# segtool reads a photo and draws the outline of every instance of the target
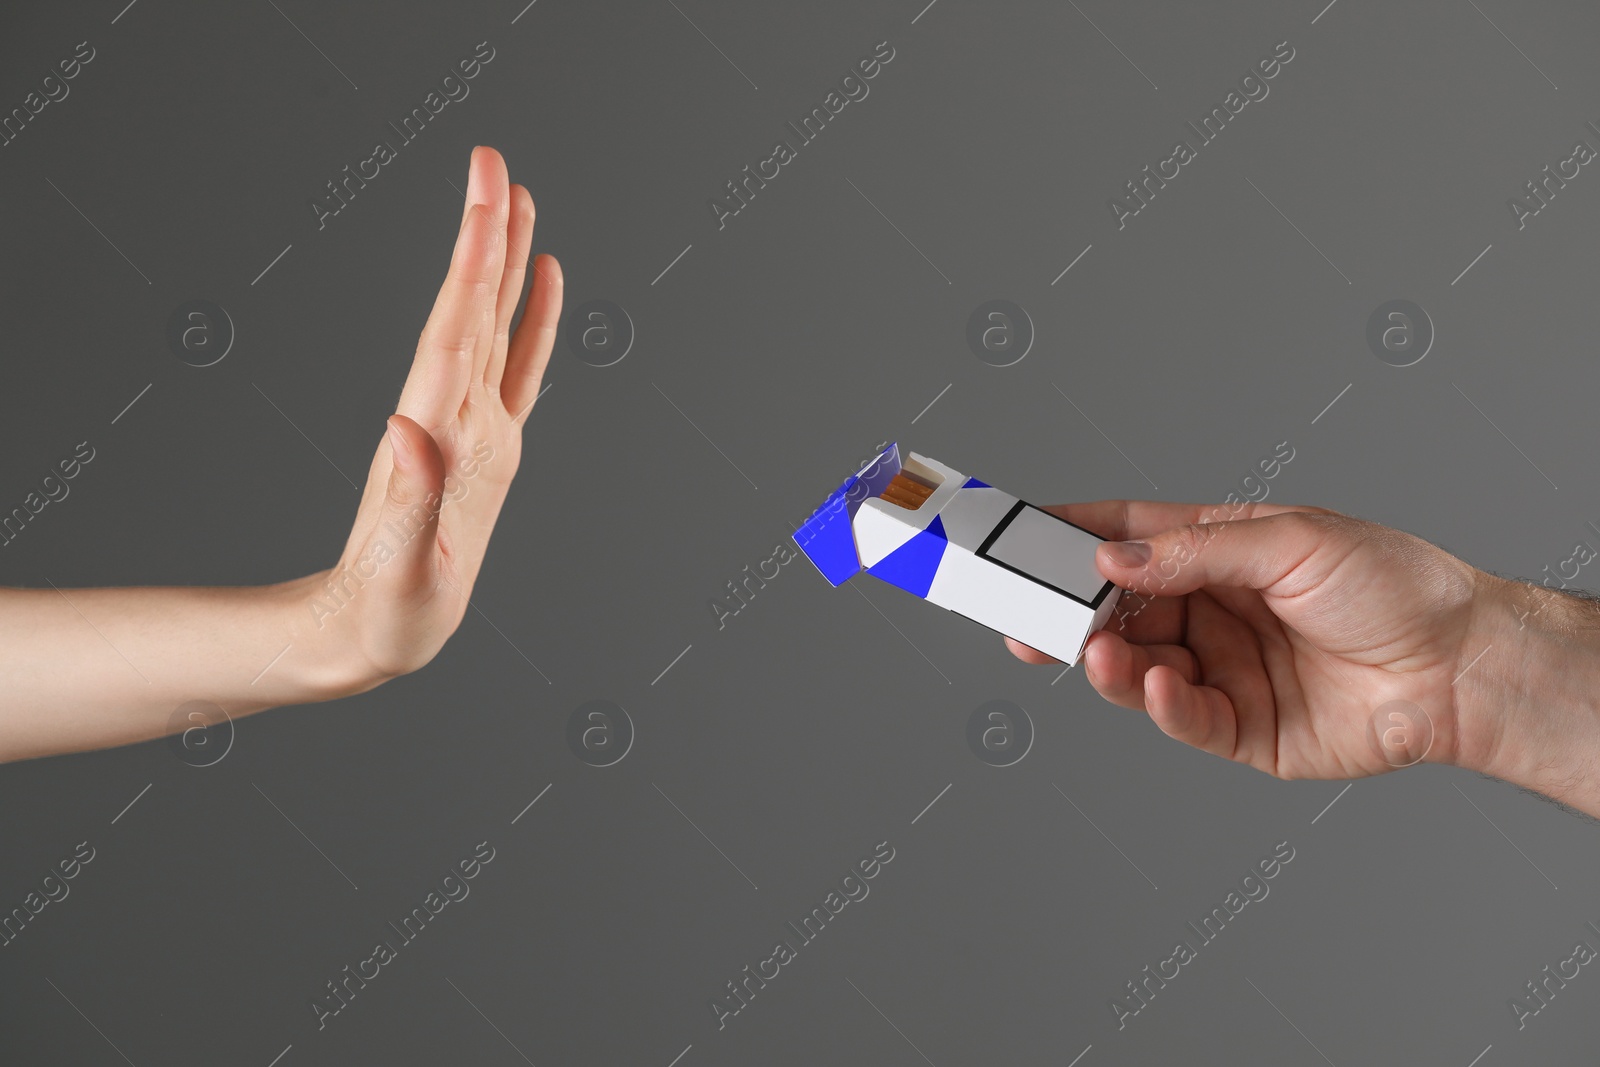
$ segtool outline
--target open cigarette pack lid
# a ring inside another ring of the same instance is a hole
[[[1122,590],[1099,574],[1093,559],[1101,538],[1031,504],[914,452],[902,458],[897,443],[893,443],[835,490],[793,536],[797,545],[834,587],[863,571],[1069,664],[1077,663],[1089,635],[1107,622]]]

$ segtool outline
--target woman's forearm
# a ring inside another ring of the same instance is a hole
[[[186,587],[0,590],[0,676],[6,679],[4,706],[0,710],[0,759],[11,760],[146,741],[194,724],[174,715],[194,701],[213,704],[232,717],[279,705],[317,701],[361,691],[380,681],[353,654],[328,617],[328,597],[319,595],[326,573],[278,585],[228,588]]]
[[[536,208],[527,187],[512,184],[500,153],[480,145],[472,151],[455,251],[413,357],[394,415],[370,427],[376,447],[345,548],[332,570],[281,584],[243,588],[0,589],[0,761],[134,743],[278,705],[326,700],[363,691],[428,663],[459,626],[520,458],[523,428],[539,395],[560,319],[564,278],[555,258],[531,255]]]

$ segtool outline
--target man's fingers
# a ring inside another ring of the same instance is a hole
[[[1018,658],[1030,664],[1060,664],[1060,661],[1040,651],[1009,637],[1005,637],[1004,641],[1009,651]]]
[[[1097,547],[1096,563],[1101,572],[1117,584],[1145,595],[1178,596],[1207,586],[1244,587],[1287,598],[1314,589],[1359,541],[1348,533],[1348,519],[1302,512],[1285,512],[1262,518],[1181,526],[1142,540],[1108,542]]]
[[[1152,597],[1125,590],[1119,598],[1105,629],[1137,644],[1170,644],[1181,643],[1186,618],[1186,599],[1181,597]]]
[[[1189,649],[1177,644],[1145,645],[1131,644],[1117,635],[1103,632],[1091,636],[1085,651],[1085,669],[1091,685],[1107,700],[1120,706],[1136,710],[1146,710],[1144,695],[1144,677],[1155,666],[1165,666],[1176,670],[1186,680],[1194,683],[1198,678],[1198,667],[1194,656]]]
[[[473,151],[467,191],[467,206],[448,272],[418,345],[417,356],[401,398],[399,411],[424,425],[440,425],[456,416],[474,374],[482,375],[493,340],[493,311],[505,265],[505,228],[510,198],[504,161],[494,149],[481,147]]]
[[[534,278],[522,319],[510,341],[501,392],[506,409],[516,419],[525,420],[539,392],[544,371],[551,354],[561,310],[564,282],[561,267],[554,257],[542,254],[533,260]]]
[[[511,321],[522,298],[535,222],[535,207],[531,195],[525,187],[514,183],[510,188],[509,219],[506,232],[505,262],[497,297],[493,343],[484,373],[484,382],[492,391],[500,388],[507,359]]]
[[[1144,699],[1150,717],[1162,731],[1177,740],[1224,758],[1233,759],[1237,730],[1237,722],[1232,702],[1225,692],[1210,686],[1192,684],[1176,670],[1167,666],[1155,666],[1144,677]]]
[[[1182,643],[1186,616],[1186,599],[1182,597],[1159,597],[1143,596],[1130,591],[1124,591],[1105,626],[1104,631],[1121,637],[1130,643],[1144,645],[1169,645]],[[1023,661],[1032,664],[1060,664],[1058,660],[1009,637],[1004,640],[1009,651]]]
[[[1189,682],[1201,682],[1226,694],[1234,711],[1235,731],[1230,757],[1272,774],[1276,766],[1279,723],[1279,701],[1265,663],[1261,642],[1252,626],[1222,604],[1206,590],[1190,596],[1185,642],[1201,666],[1200,678],[1188,677]]]
[[[1114,499],[1047,506],[1043,509],[1105,539],[1120,540],[1143,538],[1183,525],[1263,517],[1289,512],[1304,512],[1316,514],[1335,514],[1325,509],[1310,506],[1243,503],[1238,505],[1185,503]]]

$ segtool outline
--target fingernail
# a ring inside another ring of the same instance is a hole
[[[484,168],[469,165],[469,177],[467,195],[469,204],[485,204],[489,203],[488,179]]]
[[[1125,542],[1108,542],[1105,546],[1106,553],[1111,562],[1119,566],[1129,568],[1143,567],[1150,560],[1152,553],[1151,546],[1145,541],[1127,541]]]
[[[386,432],[397,461],[401,465],[408,465],[412,458],[412,449],[398,428],[396,423],[391,419],[386,421]]]

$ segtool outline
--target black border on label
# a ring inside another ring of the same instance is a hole
[[[1030,508],[1055,520],[1076,528],[1101,542],[1105,539],[1061,517],[1019,499],[982,542],[976,552],[977,556],[1030,580],[1093,610],[1097,610],[1115,584],[1107,579],[1091,603],[1068,591],[1043,580],[1032,574],[989,554],[989,549],[1024,508]]]

